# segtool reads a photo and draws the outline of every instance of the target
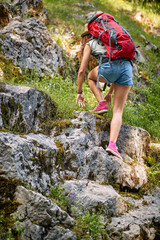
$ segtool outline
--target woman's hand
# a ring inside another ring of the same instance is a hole
[[[86,101],[83,95],[84,94],[77,94],[76,105],[78,104],[80,108],[81,107],[85,107],[85,103]]]
[[[108,107],[112,106],[112,94],[111,93],[107,93],[105,97],[104,98],[108,106]]]

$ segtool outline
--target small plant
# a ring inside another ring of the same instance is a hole
[[[54,202],[60,207],[64,210],[66,211],[70,211],[69,202],[66,196],[65,191],[60,185],[53,185],[51,188],[50,194],[51,200],[52,198]]]
[[[0,215],[0,239],[11,240],[16,240],[14,239],[23,240],[24,228],[20,223],[19,218],[19,214],[18,212],[14,212],[8,216],[7,217],[4,211],[2,211]]]
[[[107,233],[106,234],[105,224],[101,219],[101,214],[98,214],[87,212],[85,215],[81,216],[77,219],[76,224],[74,228],[74,232],[75,231],[77,235],[77,239],[80,240],[88,240],[92,239],[95,240],[102,239],[107,240],[109,239]]]
[[[16,236],[18,236],[19,239],[23,239],[24,233],[24,228],[22,224],[20,223],[19,218],[19,212],[18,211],[11,214],[12,218],[13,216],[14,221],[15,231],[14,229]]]
[[[146,188],[151,190],[155,188],[156,186],[160,186],[160,154],[159,150],[155,148],[150,148],[148,152],[146,157],[145,162],[146,163],[148,167],[147,171],[148,177],[148,183]]]

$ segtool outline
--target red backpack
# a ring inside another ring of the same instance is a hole
[[[109,58],[109,62],[112,59],[118,59],[123,57],[128,58],[133,61],[135,55],[136,49],[135,45],[131,37],[125,28],[124,28],[116,21],[112,15],[105,13],[102,12],[97,14],[89,21],[88,26],[88,30],[92,36],[93,36],[101,40],[104,44],[106,48],[107,52],[106,57]]]

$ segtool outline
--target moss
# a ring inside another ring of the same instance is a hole
[[[7,105],[2,102],[1,103],[1,108],[2,116],[1,114],[2,118],[3,124],[5,127],[9,125],[10,116],[9,115],[9,110],[7,106],[5,106]]]
[[[55,140],[55,143],[58,148],[58,153],[56,157],[56,165],[58,165],[62,167],[62,165],[64,169],[64,146],[63,148],[64,143],[63,143],[59,140]]]
[[[4,74],[5,83],[6,82],[11,83],[15,82],[15,83],[20,81],[22,76],[22,75],[19,70],[19,68],[15,66],[13,60],[8,60],[1,52],[0,54],[0,67],[2,70]]]
[[[40,124],[41,129],[40,132],[45,133],[43,134],[49,135],[51,130],[55,126],[54,119],[56,115],[57,105],[53,100],[51,100],[49,96],[43,92],[41,92],[45,102],[44,103],[44,117],[42,117],[39,115],[38,114],[38,110],[34,112],[34,118],[38,118],[39,122],[41,125]]]
[[[146,163],[148,167],[147,172],[148,178],[148,182],[146,186],[145,187],[144,191],[153,190],[156,186],[160,186],[160,153],[159,149],[153,148],[152,149],[148,149],[148,151],[145,159],[145,163]]]
[[[148,202],[144,200],[142,201],[142,205],[148,205]]]
[[[82,129],[83,133],[89,133],[89,131],[86,127],[82,127],[84,128]]]
[[[88,177],[89,180],[95,180],[95,175],[93,171],[90,171]]]
[[[45,162],[47,158],[46,152],[43,150],[39,151],[36,155],[37,156],[33,156],[33,157],[29,159],[32,161],[37,163],[35,164],[39,164],[41,166],[41,170],[43,171],[47,171],[48,172],[49,171],[50,173],[51,169],[46,169],[46,165]]]
[[[101,141],[100,146],[104,148],[105,150],[107,146],[108,146],[109,142],[110,141]]]
[[[123,197],[129,197],[133,198],[137,200],[141,198],[142,196],[142,195],[138,193],[129,192],[125,191],[127,192],[121,192],[123,191],[119,192],[119,194]]]
[[[64,178],[64,180],[73,180],[75,178],[71,175],[65,175]]]
[[[36,158],[33,157],[29,159],[32,161],[40,161],[40,159],[35,157]]]
[[[102,131],[105,131],[109,132],[110,130],[110,120],[106,119],[97,119],[96,122],[96,130],[98,133]]]
[[[73,125],[71,121],[72,120],[58,120],[53,122],[53,127],[55,131],[55,136],[59,135],[63,130],[64,129],[66,129],[72,126]]]
[[[17,104],[14,99],[15,98],[9,98],[8,102],[6,103],[5,103],[2,98],[1,105],[2,119],[4,128],[10,131],[15,132],[25,133],[26,131],[26,125],[23,118],[22,109],[22,105],[21,107],[20,103]],[[15,120],[14,125],[12,125],[12,122],[13,118],[16,118],[16,122]],[[15,112],[20,113],[15,117],[14,115],[17,113]]]
[[[8,132],[10,131],[4,128],[0,128],[0,131],[3,132]]]
[[[9,177],[5,177],[1,175],[6,173],[3,171],[1,171],[0,174],[0,239],[8,239],[7,237],[12,235],[13,234],[9,233],[10,230],[14,224],[14,220],[12,216],[12,212],[13,213],[17,210],[18,206],[22,203],[20,203],[14,200],[14,194],[17,186],[20,185],[21,185],[21,180],[19,180]]]
[[[133,209],[134,205],[128,201],[125,201],[125,202],[127,206],[127,212],[128,212]]]
[[[2,198],[3,199],[7,199],[8,202],[13,201],[13,197],[16,187],[21,184],[21,180],[19,180],[9,177],[5,177],[1,175],[5,173],[1,171],[0,174],[0,195]],[[3,201],[0,201],[0,205],[0,209],[2,209],[2,205],[1,204],[3,204]]]

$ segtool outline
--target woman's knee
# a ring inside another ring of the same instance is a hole
[[[89,86],[93,84],[95,84],[95,80],[93,79],[92,78],[91,74],[89,72],[88,77],[88,82]]]
[[[118,107],[113,107],[113,115],[118,115],[116,116],[122,117],[123,113],[123,108],[118,108],[120,107],[116,108]]]
[[[90,79],[89,75],[89,73],[87,78],[88,80],[88,84],[90,85],[92,80]]]

